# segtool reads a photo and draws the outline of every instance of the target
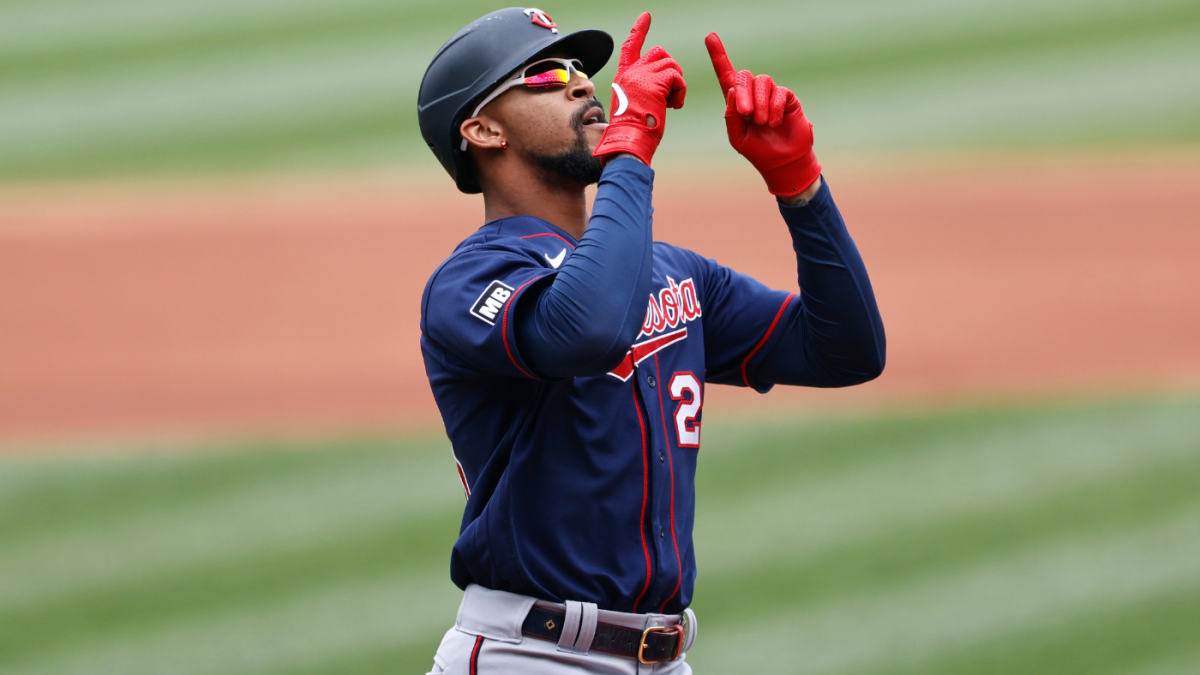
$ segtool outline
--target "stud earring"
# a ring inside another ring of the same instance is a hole
[[[501,145],[502,150],[507,150],[508,145],[506,140],[502,140]]]

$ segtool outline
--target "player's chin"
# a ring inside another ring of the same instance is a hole
[[[593,150],[598,146],[603,135],[608,126],[606,122],[594,122],[583,126],[585,137],[588,143],[589,149]]]

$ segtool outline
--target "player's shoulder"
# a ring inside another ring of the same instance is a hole
[[[702,273],[714,262],[689,249],[662,241],[653,241],[653,247],[656,267],[681,268],[691,272]]]
[[[551,263],[562,251],[573,251],[578,243],[567,233],[540,219],[527,216],[517,216],[492,221],[481,227],[461,242],[431,275],[429,282],[433,283],[448,267],[470,269],[481,264],[527,261],[538,266],[546,266],[541,260],[543,254],[550,256]]]
[[[457,294],[478,284],[485,284],[512,276],[523,278],[530,275],[537,276],[555,270],[578,244],[572,236],[543,220],[527,216],[518,216],[490,221],[461,242],[432,272],[425,286],[422,301],[422,317],[426,316],[431,297],[441,294]]]

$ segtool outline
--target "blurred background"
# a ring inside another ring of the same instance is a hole
[[[720,96],[701,40],[720,31],[735,66],[768,73],[797,92],[816,128],[817,154],[871,273],[889,336],[888,370],[878,381],[846,391],[707,391],[697,502],[697,612],[704,630],[688,660],[702,673],[1068,673],[1160,675],[1200,673],[1200,85],[1200,5],[1193,0],[978,0],[628,3],[542,5],[565,32],[595,26],[622,40],[638,11],[653,12],[650,43],[664,45],[683,65],[690,92],[656,157],[655,234],[784,288],[795,287],[794,260],[772,201],[752,168],[726,145]],[[458,606],[447,568],[464,501],[418,351],[419,296],[429,272],[482,221],[482,200],[457,193],[419,137],[414,106],[419,80],[436,49],[460,27],[499,5],[441,0],[0,0],[0,672],[8,674],[424,673]],[[594,76],[607,104],[613,65]]]

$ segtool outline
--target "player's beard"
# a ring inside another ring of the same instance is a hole
[[[570,122],[576,133],[575,142],[567,151],[552,155],[542,155],[531,152],[529,154],[550,178],[564,179],[585,185],[596,184],[599,180],[604,169],[599,158],[594,157],[586,139],[583,122],[583,118],[588,110],[600,104],[595,98],[581,105],[578,111],[572,115]]]

